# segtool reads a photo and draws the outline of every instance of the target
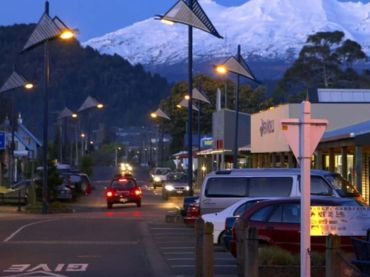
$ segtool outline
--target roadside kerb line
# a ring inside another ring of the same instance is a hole
[[[3,242],[7,242],[13,238],[13,237],[26,228],[34,225],[50,222],[60,220],[58,219],[50,219],[48,220],[44,220],[31,223],[24,225],[19,228],[4,240]]]

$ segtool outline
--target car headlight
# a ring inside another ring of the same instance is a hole
[[[155,178],[154,176],[154,182],[160,182],[162,180],[160,178],[156,176]]]
[[[174,189],[173,185],[166,185],[165,188],[167,191],[173,191]]]
[[[190,189],[189,185],[188,187],[187,185],[185,188],[186,191],[189,191]]]

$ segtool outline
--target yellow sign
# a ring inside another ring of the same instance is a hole
[[[332,234],[332,235],[347,236],[365,236],[369,228],[370,230],[370,207],[350,206],[315,206],[311,208],[311,230],[310,232],[311,236],[326,236]]]

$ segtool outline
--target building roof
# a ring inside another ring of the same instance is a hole
[[[321,140],[321,141],[325,142],[326,141],[331,141],[340,139],[353,138],[357,136],[365,134],[370,133],[370,120],[369,120],[352,125],[337,129],[325,132]]]

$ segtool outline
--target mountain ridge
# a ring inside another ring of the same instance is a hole
[[[239,6],[233,7],[224,7],[211,0],[201,0],[200,4],[224,39],[220,40],[198,30],[194,30],[194,61],[201,61],[218,60],[235,53],[237,44],[241,44],[243,57],[252,57],[257,60],[279,60],[292,61],[298,54],[308,35],[321,31],[343,31],[348,39],[354,40],[361,44],[366,53],[370,55],[370,4],[347,2],[340,2],[336,0],[315,0],[311,1],[299,0],[251,0]],[[185,62],[187,58],[187,28],[183,25],[167,26],[154,19],[147,19],[103,36],[91,39],[83,43],[84,46],[90,46],[102,53],[111,55],[117,54],[123,57],[133,64],[140,63],[144,65],[172,65]]]

